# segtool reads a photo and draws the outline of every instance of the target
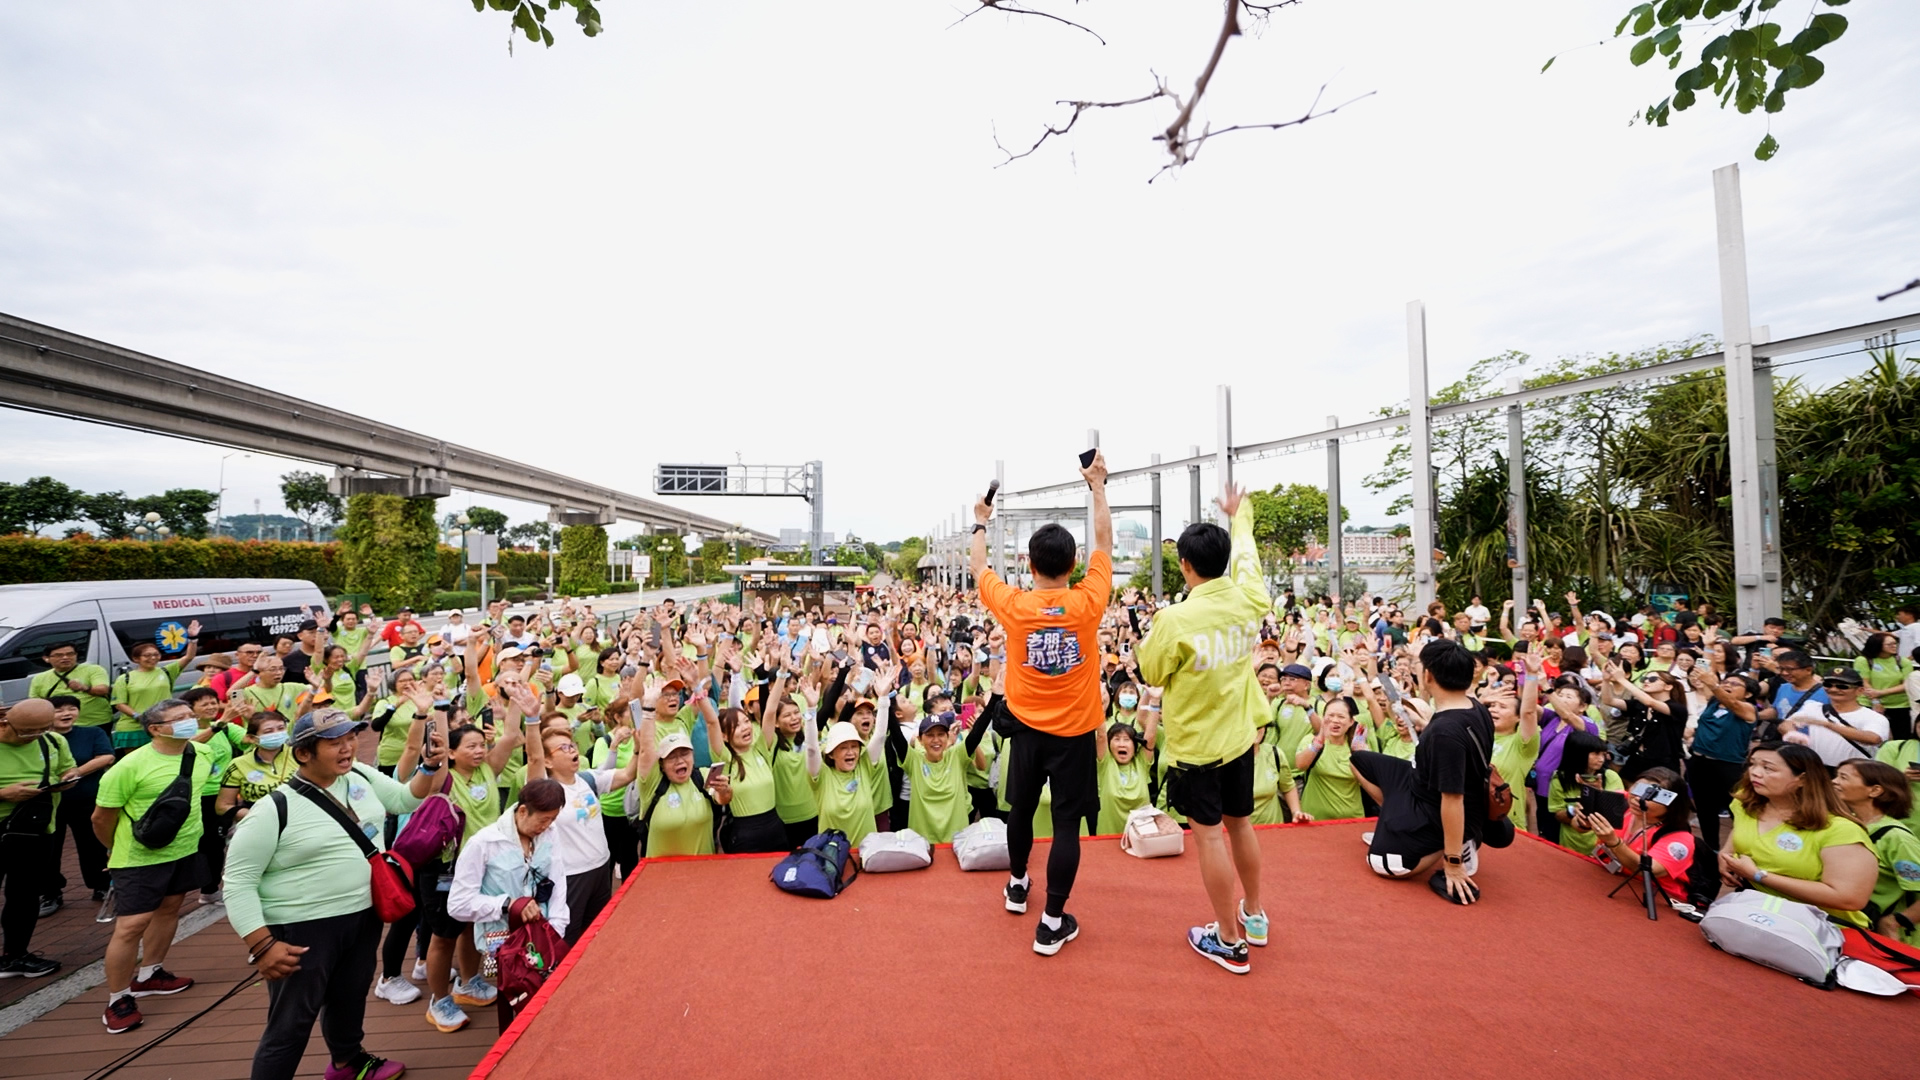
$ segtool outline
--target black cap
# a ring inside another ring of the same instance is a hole
[[[1854,668],[1850,666],[1837,666],[1823,676],[1823,682],[1829,684],[1837,684],[1854,687],[1864,686],[1864,681],[1860,673]]]
[[[318,624],[316,620],[308,619],[301,622],[297,629],[302,632],[318,630]]]

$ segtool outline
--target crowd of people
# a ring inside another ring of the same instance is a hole
[[[1000,899],[1010,913],[1028,910],[1032,840],[1052,836],[1034,951],[1051,956],[1079,933],[1069,903],[1083,836],[1119,833],[1134,810],[1151,806],[1190,830],[1213,916],[1187,936],[1193,952],[1237,974],[1269,936],[1254,824],[1374,817],[1366,863],[1383,878],[1419,880],[1456,905],[1476,902],[1479,857],[1529,830],[1624,876],[1650,875],[1676,911],[1697,916],[1727,886],[1818,904],[1837,920],[1920,944],[1920,744],[1911,727],[1920,626],[1910,608],[1848,662],[1821,667],[1778,619],[1741,632],[1708,604],[1620,611],[1487,608],[1476,597],[1457,614],[1438,601],[1416,614],[1376,596],[1348,603],[1268,588],[1239,491],[1222,495],[1224,527],[1197,523],[1178,543],[1185,589],[1172,601],[1113,586],[1102,461],[1085,469],[1097,512],[1088,550],[1058,527],[1035,531],[1025,588],[987,569],[982,500],[972,562],[978,590],[898,583],[860,591],[844,609],[777,601],[664,603],[610,625],[573,600],[521,611],[502,603],[431,633],[407,610],[384,622],[365,607],[312,613],[295,634],[202,660],[200,686],[175,692],[198,627],[175,660],[143,645],[118,680],[59,645],[25,698],[0,715],[4,976],[44,976],[59,967],[29,950],[35,920],[58,909],[64,839],[71,833],[83,881],[112,916],[102,1023],[115,1034],[140,1025],[139,999],[193,985],[164,966],[181,910],[193,895],[222,900],[248,960],[270,984],[269,1019],[255,1056],[254,1077],[291,1077],[318,1019],[335,1080],[388,1080],[402,1069],[361,1045],[367,993],[398,1006],[426,999],[426,1021],[449,1033],[501,998],[488,959],[517,924],[536,918],[576,942],[644,856],[787,852],[818,832],[914,831],[937,844],[984,817],[1006,821],[1010,868]],[[386,925],[373,912],[367,857],[428,817],[459,825],[412,870],[413,911]]]

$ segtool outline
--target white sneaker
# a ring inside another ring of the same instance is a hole
[[[374,992],[376,997],[395,1005],[406,1005],[418,1000],[422,993],[417,986],[403,978],[396,977],[391,979],[382,977],[378,980]]]
[[[412,974],[412,980],[416,983],[425,982],[428,977],[426,964],[424,959],[417,959],[413,967]]]
[[[1371,831],[1367,831],[1362,833],[1360,838],[1364,844],[1370,847],[1375,834]]]

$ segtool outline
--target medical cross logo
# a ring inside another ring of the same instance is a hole
[[[1080,666],[1084,659],[1077,635],[1064,628],[1050,627],[1035,630],[1029,633],[1026,640],[1026,666],[1046,675],[1053,676],[1063,675]]]

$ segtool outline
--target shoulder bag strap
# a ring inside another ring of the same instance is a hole
[[[330,793],[321,790],[302,778],[296,777],[287,784],[320,807],[344,829],[355,841],[363,856],[371,858],[377,851],[356,822],[350,819],[346,811]]]

